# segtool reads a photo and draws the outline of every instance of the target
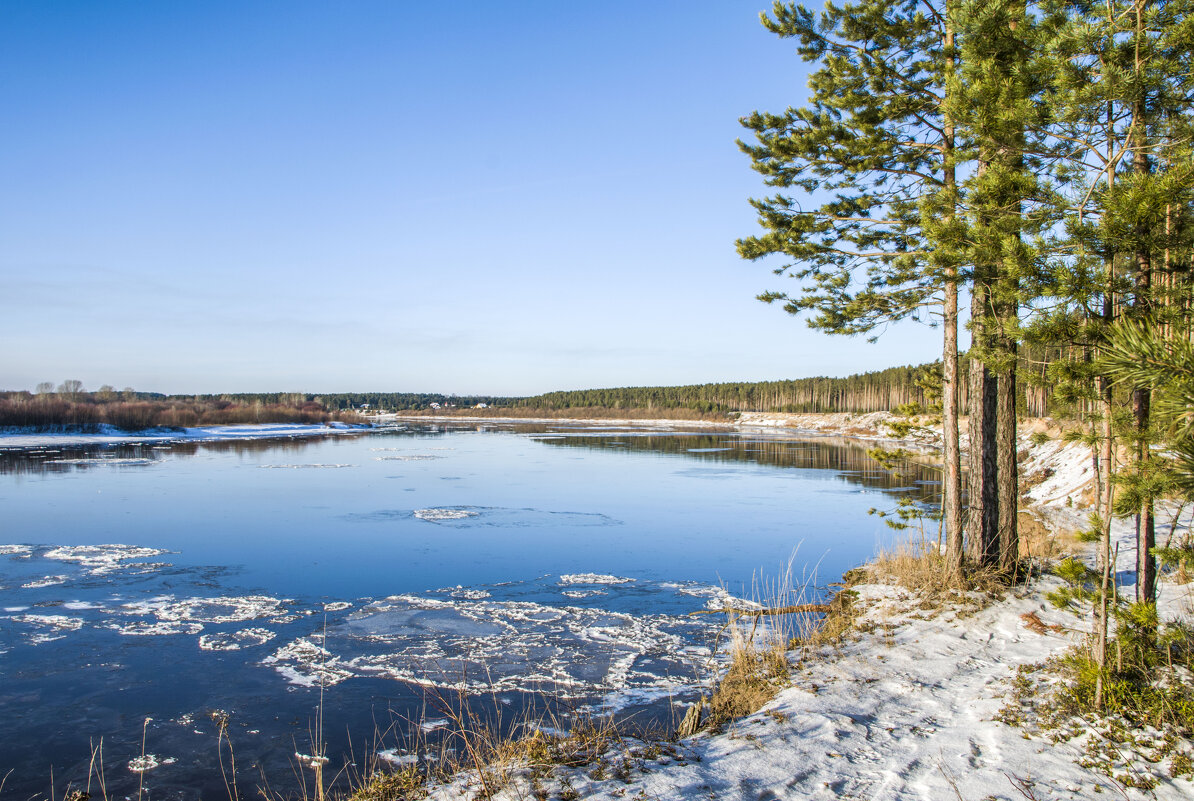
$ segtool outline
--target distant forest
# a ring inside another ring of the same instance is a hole
[[[823,377],[761,382],[732,382],[682,386],[633,387],[552,392],[519,400],[513,405],[524,408],[551,410],[588,407],[656,410],[687,409],[702,413],[757,411],[784,412],[864,412],[890,409],[907,404],[925,404],[928,399],[924,385],[929,374],[939,375],[939,365],[897,367],[840,378]]]
[[[933,408],[939,403],[942,370],[940,363],[909,365],[839,377],[818,377],[762,382],[726,382],[679,386],[630,387],[556,391],[528,397],[389,392],[326,393],[293,393],[289,392],[174,395],[105,386],[91,393],[77,381],[39,385],[37,392],[0,392],[0,426],[88,425],[106,422],[120,427],[158,425],[172,426],[234,422],[321,422],[367,409],[438,414],[507,414],[514,417],[553,416],[603,417],[608,416],[724,419],[728,415],[748,411],[804,413],[848,412],[859,413],[914,407]],[[1076,412],[1046,384],[1044,366],[1062,355],[1025,347],[1021,355],[1022,364],[1018,403],[1021,413],[1038,416]],[[960,388],[962,411],[967,405],[965,381]],[[965,376],[968,365],[965,354],[960,359],[961,374]]]

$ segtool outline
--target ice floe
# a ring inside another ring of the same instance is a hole
[[[167,550],[118,544],[61,546],[49,549],[42,556],[47,559],[78,564],[94,575],[101,575],[124,569],[143,569],[162,566],[158,564],[151,565],[142,563],[125,564],[133,561],[168,553]]]
[[[327,630],[326,639],[315,635],[299,638],[263,660],[291,683],[307,686],[332,685],[353,676],[383,677],[421,685],[478,691],[554,691],[570,697],[598,695],[629,689],[676,689],[697,672],[696,652],[708,656],[708,650],[693,645],[694,639],[709,632],[709,622],[659,615],[640,615],[568,606],[559,607],[524,601],[481,599],[439,599],[401,594],[369,603]]]
[[[211,651],[232,651],[264,644],[275,638],[276,633],[270,630],[262,628],[250,628],[234,632],[206,634],[199,637],[198,644],[200,649]]]
[[[421,461],[442,459],[442,456],[427,454],[407,454],[403,455],[385,456],[373,457],[378,461]]]
[[[257,595],[224,597],[196,597],[175,601],[164,601],[149,605],[149,609],[160,620],[167,622],[187,621],[216,624],[242,622],[279,616],[285,613],[284,601],[273,597]]]
[[[145,458],[85,457],[75,458],[53,459],[44,460],[46,464],[57,464],[87,466],[96,465],[127,466],[141,466],[154,464],[156,460]]]
[[[264,464],[258,465],[259,468],[266,469],[326,469],[349,468],[356,466],[351,464],[315,463],[309,464]]]
[[[576,574],[564,574],[559,577],[559,584],[563,586],[582,584],[583,585],[618,585],[633,582],[635,579],[606,574],[586,573],[580,573]]]
[[[353,604],[351,602],[343,601],[332,602],[324,603],[323,608],[325,612],[333,612],[342,611],[351,608]]]
[[[22,588],[27,589],[36,589],[59,585],[65,583],[69,577],[65,575],[48,575],[41,578],[30,581],[22,584]]]
[[[328,757],[319,755],[310,755],[299,752],[295,752],[294,757],[300,764],[306,767],[312,768],[325,765],[330,761]]]
[[[80,611],[101,609],[101,606],[91,602],[83,601],[72,601],[61,604],[63,608],[72,611]]]
[[[0,545],[0,555],[7,555],[19,558],[28,558],[32,556],[33,550],[32,546],[19,544],[9,544],[5,545]]]
[[[402,753],[397,749],[387,749],[376,752],[376,757],[390,765],[399,767],[413,765],[419,763],[419,755],[412,753]]]
[[[113,622],[105,624],[104,628],[112,630],[124,636],[155,636],[194,635],[202,631],[204,627],[201,623],[188,623],[173,621],[169,622],[157,621],[152,622],[142,621],[127,623],[121,623]]]
[[[14,621],[47,627],[59,630],[68,631],[77,630],[83,626],[83,619],[59,615],[25,614],[11,617]]]
[[[441,588],[433,592],[443,594],[447,594],[453,598],[467,600],[480,600],[490,598],[492,594],[487,590],[476,588],[466,588],[461,585],[457,585],[454,587]]]
[[[413,512],[414,517],[431,522],[447,520],[459,520],[479,516],[479,511],[467,508],[429,508],[425,509],[418,509]]]
[[[163,765],[169,765],[175,763],[176,759],[172,757],[161,758],[153,754],[145,754],[134,758],[128,762],[128,769],[135,773],[144,773],[155,769]]]
[[[59,615],[22,614],[10,616],[13,621],[36,627],[38,630],[28,635],[26,639],[32,644],[41,644],[60,639],[68,632],[76,631],[84,626],[83,619]]]
[[[370,513],[361,513],[346,515],[346,519],[362,521],[397,520],[417,519],[449,527],[485,527],[508,528],[545,527],[582,527],[620,525],[619,521],[601,513],[554,511],[530,508],[493,507],[466,505],[457,505],[448,507],[432,507],[410,510],[381,510]]]
[[[582,590],[565,590],[561,592],[562,595],[571,599],[581,599],[605,595],[608,593],[604,590],[598,589],[586,589]]]
[[[291,684],[308,687],[328,687],[339,683],[352,676],[353,672],[345,668],[337,657],[332,656],[328,650],[316,643],[312,637],[301,638],[278,649],[272,654],[262,660],[261,664],[271,666]]]

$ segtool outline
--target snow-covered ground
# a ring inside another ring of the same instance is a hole
[[[861,615],[852,640],[803,660],[790,685],[762,709],[716,734],[701,733],[661,752],[628,744],[609,756],[615,764],[633,764],[632,770],[560,769],[541,786],[565,797],[604,799],[816,799],[929,800],[1145,798],[1194,799],[1194,785],[1187,778],[1169,779],[1164,763],[1151,767],[1158,785],[1150,792],[1121,787],[1103,774],[1080,766],[1082,739],[1053,744],[995,719],[1007,701],[1017,666],[1041,662],[1079,642],[1086,623],[1047,604],[1045,594],[1061,585],[1057,577],[1043,576],[979,610],[957,607],[938,613],[923,611],[905,589],[873,583],[856,587]],[[1050,527],[1082,527],[1089,512],[1081,507],[1093,475],[1088,447],[1054,441],[1032,447],[1026,433],[1021,445],[1030,452],[1021,469],[1032,507]],[[876,420],[826,421],[805,414],[773,423],[743,420],[745,425],[774,425],[886,439]],[[1112,531],[1120,547],[1120,581],[1131,581],[1134,542],[1132,526],[1117,521]],[[510,801],[533,797],[530,779],[522,774],[497,795]],[[465,775],[432,795],[445,800],[477,788],[475,776]],[[1185,589],[1164,585],[1162,607],[1183,603]]]
[[[364,427],[333,422],[326,424],[267,424],[219,425],[172,429],[155,429],[138,432],[128,432],[105,425],[99,426],[97,431],[92,433],[64,432],[39,432],[21,429],[0,429],[0,450],[71,446],[108,445],[189,441],[201,441],[297,437],[360,432]]]

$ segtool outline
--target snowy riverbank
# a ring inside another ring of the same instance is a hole
[[[567,797],[606,799],[648,798],[675,801],[683,799],[957,799],[1092,798],[1189,799],[1194,787],[1187,778],[1170,779],[1166,763],[1132,765],[1158,782],[1152,792],[1119,787],[1102,773],[1082,766],[1086,736],[1054,744],[996,719],[1007,700],[1018,667],[1044,661],[1081,641],[1087,622],[1053,608],[1044,598],[1061,580],[1046,574],[978,610],[959,605],[936,613],[924,610],[916,597],[900,587],[884,584],[856,585],[860,616],[848,641],[803,660],[788,686],[758,712],[734,723],[721,733],[696,735],[671,749],[625,746],[632,768],[617,775],[585,768],[556,770],[541,786]],[[1054,440],[1033,446],[1027,437],[1034,426],[1025,426],[1021,471],[1031,515],[1062,536],[1083,525],[1092,474],[1088,447]],[[779,427],[872,439],[890,439],[881,415],[746,415],[739,425]],[[1118,549],[1120,586],[1131,594],[1135,532],[1121,520],[1112,528]],[[1162,615],[1188,611],[1189,592],[1183,587],[1162,583]],[[445,801],[475,787],[475,776],[466,775],[432,793]],[[530,778],[524,774],[497,795],[510,801],[531,797]],[[909,444],[934,445],[923,433]],[[1081,556],[1094,561],[1089,548]]]

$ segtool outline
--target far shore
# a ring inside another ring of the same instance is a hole
[[[108,426],[99,426],[93,431],[84,430],[44,431],[16,428],[0,429],[0,450],[20,450],[51,447],[77,447],[179,442],[222,441],[244,439],[282,439],[289,438],[363,433],[372,427],[331,422],[326,424],[275,423],[214,425],[173,429],[158,428],[132,432]]]

